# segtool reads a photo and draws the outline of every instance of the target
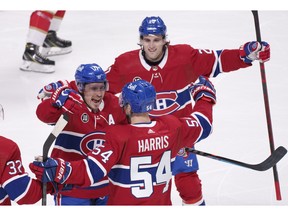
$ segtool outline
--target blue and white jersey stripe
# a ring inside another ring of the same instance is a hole
[[[29,189],[32,180],[28,175],[26,172],[25,174],[19,175],[17,175],[4,182],[3,181],[2,188],[3,186],[4,190],[9,191],[9,196],[11,200],[18,201],[23,197],[24,197]],[[23,187],[18,187],[18,185],[20,185]]]

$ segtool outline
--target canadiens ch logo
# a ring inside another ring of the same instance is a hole
[[[183,108],[189,104],[191,104],[191,98],[189,86],[187,86],[182,89],[181,89],[174,91],[158,92],[157,95],[154,111],[150,112],[150,115],[156,117],[158,116],[170,114],[178,110]]]
[[[150,116],[156,117],[173,113],[178,110],[184,108],[187,104],[191,104],[191,97],[190,92],[189,85],[181,89],[173,91],[169,91],[157,92],[156,96],[156,100],[155,107],[149,114],[150,114]],[[133,81],[141,80],[141,77],[135,77],[134,76]]]
[[[80,143],[80,150],[83,155],[87,156],[88,153],[97,147],[103,145],[105,142],[105,132],[96,131],[94,132],[93,132],[84,136],[83,137]]]
[[[81,120],[83,123],[87,123],[89,121],[89,117],[87,113],[83,113],[81,116]]]
[[[179,109],[180,105],[181,106],[177,101],[178,96],[177,92],[173,91],[169,92],[161,92],[157,93],[156,105],[155,109],[151,112],[150,113],[151,116],[159,116],[169,114],[174,112]]]

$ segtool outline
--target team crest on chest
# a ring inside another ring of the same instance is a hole
[[[91,133],[90,133],[82,137],[80,144],[80,150],[82,154],[86,156],[89,152],[94,151],[92,150],[100,146],[104,145],[105,141],[105,132],[96,131]]]
[[[191,98],[190,91],[188,87],[175,91],[169,91],[157,92],[157,96],[156,100],[155,107],[151,113],[150,111],[150,115],[155,117],[170,114],[184,107],[188,104],[190,103],[191,105]]]
[[[83,113],[81,116],[81,120],[83,123],[87,123],[89,121],[89,117],[87,113]]]

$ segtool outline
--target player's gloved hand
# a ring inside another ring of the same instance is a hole
[[[60,80],[56,82],[53,82],[43,87],[39,92],[37,96],[37,99],[45,100],[45,99],[49,98],[56,89],[60,87],[64,86],[68,87],[69,86],[69,82],[66,80]]]
[[[51,103],[54,107],[59,108],[61,108],[68,112],[73,113],[77,112],[78,109],[81,105],[82,107],[83,101],[82,96],[77,92],[75,90],[67,88],[66,86],[63,86],[55,90],[51,97]]]
[[[46,162],[33,161],[35,162],[29,164],[29,166],[30,170],[34,173],[37,179],[45,183],[51,182],[55,182],[60,184],[64,184],[65,182],[69,177],[71,173],[72,169],[69,162],[67,162],[60,158],[55,159],[51,158],[47,158]]]
[[[214,105],[216,102],[216,91],[212,83],[206,78],[202,76],[199,77],[199,82],[198,82],[191,86],[191,93],[193,98],[195,102],[199,100],[199,99],[203,99],[213,103]]]
[[[241,46],[239,49],[240,58],[246,63],[249,64],[253,62],[254,60],[258,60],[262,63],[270,60],[270,46],[267,42],[263,41],[260,43],[256,41],[251,41],[253,42],[248,42]]]

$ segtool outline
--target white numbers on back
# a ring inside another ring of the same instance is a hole
[[[101,154],[99,155],[102,157],[102,161],[105,163],[107,163],[107,160],[108,162],[110,156],[112,155],[113,151],[111,150],[104,152],[101,153],[101,151],[100,147],[105,147],[102,145],[101,145],[97,146],[97,147],[93,149],[92,154],[97,155]]]
[[[149,197],[153,192],[153,176],[147,171],[139,171],[140,168],[146,166],[151,165],[152,161],[152,157],[150,156],[146,156],[142,157],[137,157],[131,158],[130,174],[131,180],[132,181],[143,181],[143,185],[139,186],[132,187],[132,193],[135,197],[140,198]],[[157,167],[156,176],[156,185],[159,184],[166,184],[162,192],[163,194],[167,191],[169,187],[169,183],[172,177],[171,166],[171,151],[168,151],[164,152],[160,161]]]
[[[17,161],[10,161],[6,163],[6,167],[7,165],[10,169],[9,173],[10,175],[14,175],[18,173],[22,173],[21,169],[22,165],[22,164],[20,160],[15,160]]]

